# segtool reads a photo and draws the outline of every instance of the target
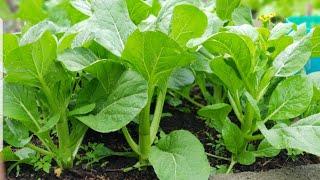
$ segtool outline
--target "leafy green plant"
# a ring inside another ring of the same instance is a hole
[[[52,31],[51,27],[60,23],[46,20],[39,22],[38,19],[30,19],[30,23],[38,23],[26,31],[22,36],[10,34],[4,36],[4,64],[6,72],[4,90],[5,95],[4,102],[5,109],[4,114],[7,119],[4,140],[9,144],[17,148],[21,148],[28,147],[41,154],[51,156],[61,168],[67,169],[73,167],[73,161],[77,153],[87,129],[86,120],[81,121],[77,120],[83,118],[89,119],[97,116],[101,119],[107,118],[110,131],[115,131],[120,129],[134,118],[140,111],[145,106],[147,94],[146,89],[146,84],[142,77],[131,71],[126,71],[121,64],[104,61],[95,66],[91,66],[88,71],[93,73],[89,76],[86,74],[66,71],[57,60],[66,58],[70,61],[75,59],[61,55],[56,55],[65,48],[68,47],[65,43],[61,43],[59,37],[60,32],[47,32]],[[114,73],[108,72],[109,76],[101,77],[100,71],[107,70],[112,69]],[[78,48],[74,50],[83,53],[88,53],[93,56],[90,50]],[[22,2],[20,9],[20,14],[24,14],[24,6],[31,2]],[[42,145],[35,145],[31,139],[36,139],[40,141]],[[109,78],[107,82],[103,80],[103,84],[99,82],[99,78]],[[69,7],[70,3],[67,6],[61,5],[61,8]],[[86,56],[85,60],[89,61],[90,56]],[[75,60],[81,61],[80,57],[78,56]],[[73,53],[67,50],[64,54]],[[114,123],[109,123],[110,119],[113,119]],[[122,114],[115,114],[117,110]],[[91,116],[85,116],[90,112]],[[133,109],[128,111],[128,107]],[[57,138],[58,142],[53,141]],[[28,17],[24,16],[29,21]],[[98,123],[104,123],[104,121]]]
[[[317,28],[311,34],[307,35],[296,33],[289,33],[293,27],[291,24],[278,24],[270,31],[266,28],[255,28],[249,25],[231,26],[227,26],[223,32],[219,32],[213,35],[201,44],[211,55],[210,66],[214,77],[218,83],[222,83],[228,98],[229,104],[220,103],[206,106],[199,110],[199,115],[207,118],[209,125],[213,127],[222,134],[227,150],[232,153],[232,161],[228,171],[231,171],[232,167],[235,163],[239,163],[247,165],[254,163],[256,157],[266,156],[268,157],[277,155],[280,149],[295,149],[318,155],[319,155],[318,146],[308,146],[309,140],[315,142],[319,140],[317,137],[318,129],[317,123],[319,119],[319,114],[313,115],[309,113],[310,116],[296,122],[290,121],[286,124],[281,122],[284,120],[290,120],[299,117],[303,117],[303,113],[309,108],[314,95],[313,90],[313,83],[308,80],[307,76],[300,73],[309,59],[316,51],[314,39],[318,38]],[[239,122],[236,123],[227,118],[232,108]],[[250,143],[258,140],[262,140],[256,151],[249,148]],[[271,129],[267,129],[265,123],[268,127],[273,126]],[[308,141],[303,140],[307,137]],[[300,135],[303,134],[304,138]]]
[[[158,27],[154,29],[147,29],[141,30],[135,23],[140,22],[139,17],[145,17],[135,14],[144,12],[131,12],[136,9],[126,9],[131,7],[121,0],[106,1],[102,0],[95,0],[90,4],[92,11],[88,18],[77,24],[63,35],[61,42],[70,38],[72,40],[65,46],[69,49],[62,50],[57,59],[71,72],[86,73],[96,78],[106,93],[98,96],[107,100],[102,103],[103,110],[87,116],[76,116],[78,120],[94,130],[104,133],[115,131],[121,128],[124,135],[129,145],[139,158],[139,162],[134,167],[140,167],[152,165],[160,179],[175,179],[196,178],[205,179],[209,176],[210,168],[203,147],[194,135],[184,130],[175,131],[161,138],[154,145],[158,131],[170,76],[177,68],[188,66],[194,58],[192,53],[187,50],[186,44],[189,39],[201,36],[205,29],[207,21],[205,14],[195,6],[188,4],[180,4],[175,1],[169,1],[164,3],[159,11],[155,21],[150,23],[149,27]],[[139,127],[139,143],[135,142],[131,136],[129,130],[125,127],[138,113],[137,120]],[[107,50],[107,56],[99,56],[95,54],[98,49],[90,47],[92,43],[97,44]],[[154,96],[156,96],[154,112],[151,112]],[[192,21],[187,21],[185,16],[192,17]],[[167,16],[172,16],[172,20],[166,20]],[[95,86],[91,86],[90,94]],[[201,25],[196,24],[200,19]],[[130,117],[123,113],[129,113]],[[194,1],[199,5],[202,3]],[[164,161],[167,165],[163,166]]]

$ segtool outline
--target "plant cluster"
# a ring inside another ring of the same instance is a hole
[[[193,134],[185,130],[179,130],[166,134],[159,131],[165,100],[171,98],[171,104],[181,103],[177,97],[182,97],[199,107],[198,115],[202,117],[209,126],[221,134],[222,142],[219,141],[219,148],[223,145],[232,155],[230,159],[231,163],[228,170],[224,165],[221,171],[230,172],[235,163],[248,165],[254,163],[257,157],[275,157],[283,148],[291,152],[306,152],[320,156],[320,107],[320,73],[306,75],[302,69],[311,56],[319,56],[320,52],[319,40],[320,36],[320,27],[307,34],[305,25],[299,26],[281,23],[274,25],[269,21],[264,22],[262,27],[254,27],[250,9],[240,5],[240,0],[220,0],[205,2],[198,0],[169,0],[165,1],[119,0],[74,0],[50,1],[22,0],[16,16],[25,22],[20,34],[4,34],[4,65],[5,69],[4,96],[4,139],[7,145],[2,152],[5,161],[15,161],[14,165],[25,163],[33,164],[36,168],[48,171],[52,159],[62,169],[72,169],[76,157],[80,158],[79,162],[86,162],[88,166],[112,155],[137,157],[137,162],[132,168],[141,168],[151,165],[160,179],[208,179],[211,169],[202,144]],[[120,130],[133,152],[115,152],[100,144],[90,144],[81,148],[82,142],[88,128],[104,134]],[[188,94],[195,85],[199,87],[207,105],[200,104]],[[127,126],[131,121],[138,125],[138,142],[133,138]],[[77,156],[79,148],[86,152],[84,157]],[[233,111],[238,121],[228,119]],[[38,4],[31,11],[29,7],[33,4]],[[253,146],[258,141],[258,147]]]

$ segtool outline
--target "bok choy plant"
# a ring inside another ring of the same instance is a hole
[[[255,28],[250,25],[228,26],[224,30],[209,37],[202,45],[213,57],[210,61],[210,65],[214,78],[218,77],[217,82],[222,84],[230,104],[221,103],[209,105],[200,109],[197,113],[208,120],[208,124],[221,133],[226,147],[232,154],[229,173],[235,163],[247,165],[254,163],[257,157],[272,157],[277,155],[281,149],[293,149],[319,155],[318,137],[319,129],[318,123],[320,115],[316,114],[303,118],[309,108],[314,95],[313,90],[313,84],[317,84],[310,81],[307,75],[303,75],[303,68],[309,59],[317,50],[317,43],[313,40],[318,38],[317,29],[308,35],[299,28],[303,26],[297,26],[298,31],[293,31],[294,26],[290,24],[278,24],[270,31],[266,28]],[[232,109],[239,122],[231,121],[228,116]],[[258,139],[260,143],[256,149],[249,148],[250,144]],[[294,120],[303,117],[299,121]]]
[[[60,42],[69,43],[67,48],[59,54],[58,59],[69,71],[88,74],[96,78],[101,85],[91,85],[88,91],[93,94],[98,90],[100,99],[107,99],[101,103],[101,110],[94,114],[75,117],[80,121],[97,132],[107,133],[121,129],[129,145],[139,158],[139,162],[129,169],[152,165],[160,179],[207,179],[210,173],[210,169],[203,146],[196,137],[189,132],[184,130],[175,131],[159,139],[157,136],[168,85],[168,81],[173,71],[178,68],[188,66],[194,59],[194,55],[187,50],[186,43],[189,39],[199,37],[203,34],[207,24],[206,15],[194,5],[169,1],[164,3],[159,11],[151,11],[152,7],[141,1],[134,1],[138,3],[133,5],[133,1],[114,0],[95,0],[89,5],[93,13],[88,13],[89,18],[73,26],[66,33]],[[139,136],[138,142],[131,136],[129,130],[125,126],[137,116]],[[137,10],[136,5],[149,9],[146,13],[154,19],[147,25],[139,18],[147,17]],[[108,56],[100,57],[95,54],[96,50],[89,47],[92,42],[98,44],[105,49]],[[81,12],[83,6],[78,7]],[[200,1],[196,1],[200,5]]]

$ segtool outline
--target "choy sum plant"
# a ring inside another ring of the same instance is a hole
[[[225,27],[223,31],[214,34],[201,44],[211,54],[210,65],[213,77],[217,83],[222,84],[230,105],[222,102],[204,107],[198,111],[199,115],[205,117],[209,125],[213,127],[222,134],[226,147],[232,154],[229,172],[236,163],[247,165],[254,163],[257,157],[272,157],[277,155],[281,149],[293,149],[313,154],[320,155],[319,146],[320,139],[318,135],[320,131],[319,126],[320,114],[316,110],[312,111],[311,105],[316,103],[319,96],[317,90],[319,79],[317,75],[303,75],[303,69],[310,57],[319,51],[315,40],[319,38],[317,27],[308,35],[300,25],[293,32],[293,25],[280,23],[270,31],[266,28],[255,28],[250,25],[230,26]],[[239,122],[231,121],[228,116],[232,109]],[[251,143],[257,140],[261,141],[257,148],[253,149]]]
[[[58,55],[58,59],[69,71],[87,74],[94,77],[86,91],[90,94],[86,100],[96,99],[97,112],[86,116],[77,116],[75,118],[98,132],[107,133],[121,129],[128,143],[139,159],[137,164],[132,168],[140,168],[144,166],[152,165],[160,179],[207,179],[210,173],[210,168],[202,145],[197,138],[188,131],[180,130],[172,132],[159,139],[157,136],[168,85],[168,81],[173,71],[181,67],[188,66],[195,59],[186,46],[187,41],[192,38],[200,37],[206,28],[207,18],[201,10],[189,3],[180,5],[175,1],[169,1],[164,3],[158,12],[151,11],[152,6],[140,1],[133,5],[132,1],[114,0],[95,0],[89,5],[92,11],[87,19],[73,26],[61,39],[61,43],[69,43],[68,48]],[[139,136],[137,143],[125,126],[136,118],[139,128]],[[148,9],[147,13],[152,17],[152,22],[141,22],[144,16],[137,10],[136,6],[140,6]],[[104,48],[106,56],[100,56],[97,49],[91,47],[92,43]],[[193,3],[201,5],[200,0]],[[142,23],[137,26],[137,22]]]

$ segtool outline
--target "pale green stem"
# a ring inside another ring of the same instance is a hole
[[[152,145],[154,140],[156,137],[159,127],[160,122],[163,109],[165,99],[167,90],[167,88],[166,87],[159,91],[156,104],[154,115],[151,125],[150,130],[151,138],[150,145]]]
[[[131,136],[127,128],[125,126],[124,128],[123,126],[122,131],[124,135],[126,140],[131,148],[135,153],[140,154],[139,149],[139,147],[135,142]]]

